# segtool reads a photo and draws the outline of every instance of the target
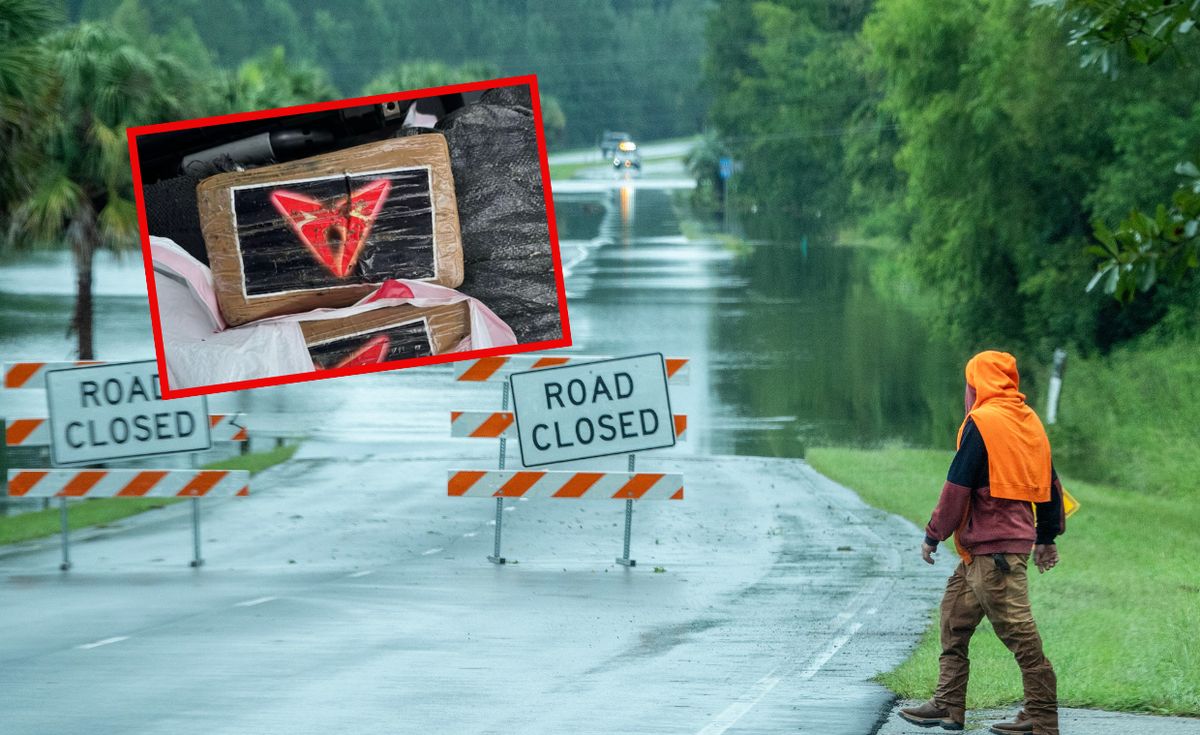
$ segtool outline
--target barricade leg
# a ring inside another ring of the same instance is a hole
[[[62,549],[62,561],[60,564],[60,569],[67,572],[71,567],[69,540],[69,528],[67,504],[67,499],[64,497],[59,499]]]
[[[199,567],[204,563],[201,554],[200,525],[200,507],[198,498],[191,498],[192,510],[193,550],[194,554],[190,564],[191,567]]]
[[[494,546],[494,554],[488,557],[489,561],[496,564],[506,564],[506,559],[501,554],[501,541],[503,517],[503,497],[496,497],[496,504]],[[501,471],[505,468],[507,439],[502,436],[499,440],[499,451],[498,466]],[[509,406],[509,382],[503,382],[502,402],[502,411],[506,411]]]
[[[617,563],[623,566],[632,567],[636,566],[636,560],[630,558],[631,527],[632,523],[633,503],[633,499],[627,499],[625,511],[624,544],[624,550],[623,557],[615,559]],[[631,454],[628,457],[628,470],[631,475],[635,471],[635,455]]]

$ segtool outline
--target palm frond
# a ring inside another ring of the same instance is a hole
[[[100,212],[97,219],[102,240],[104,245],[115,250],[125,249],[135,244],[137,240],[138,220],[136,208],[133,202],[120,196],[116,189],[110,189],[106,205]]]
[[[38,247],[53,243],[61,238],[64,230],[79,207],[87,204],[87,197],[82,188],[67,175],[61,167],[51,166],[37,179],[28,195],[13,212],[8,235],[9,240],[17,247]]]

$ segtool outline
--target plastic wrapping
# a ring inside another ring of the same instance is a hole
[[[466,271],[460,290],[482,300],[512,327],[521,343],[561,339],[563,330],[540,163],[537,134],[528,85],[515,85],[486,91],[480,101],[455,111],[438,124],[448,140],[454,169]]]
[[[434,354],[514,345],[517,341],[511,329],[482,303],[452,289],[424,282],[388,280],[356,304],[338,309],[320,309],[301,314],[281,316],[226,330],[218,311],[209,269],[167,238],[151,237],[150,241],[165,358],[172,390],[311,372],[341,364],[358,352],[357,366],[369,357],[379,357],[379,339],[374,346],[375,352],[368,356],[362,350],[371,339],[390,329],[407,337],[407,348],[415,346],[413,323],[420,323],[421,336]]]
[[[227,324],[239,325],[262,318],[354,304],[387,279],[424,281],[456,288],[463,280],[462,248],[454,183],[446,141],[441,135],[431,134],[381,141],[287,163],[212,176],[196,187],[200,217],[219,308]]]
[[[470,335],[469,303],[462,301],[457,303],[430,307],[407,305],[384,307],[348,316],[300,321],[300,326],[313,363],[319,369],[378,363],[439,354],[451,351]]]

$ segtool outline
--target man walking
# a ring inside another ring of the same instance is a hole
[[[966,366],[966,417],[959,431],[958,449],[922,543],[922,559],[933,565],[937,544],[953,535],[961,561],[949,579],[941,605],[941,639],[940,674],[933,699],[918,707],[902,709],[899,716],[919,726],[963,730],[969,669],[968,648],[972,636],[985,614],[1003,643],[1012,651],[1020,668],[1024,689],[1025,705],[1014,721],[992,725],[991,732],[1001,734],[1059,735],[1055,671],[1045,656],[1029,602],[1026,569],[1031,548],[1039,573],[1053,568],[1059,560],[1054,538],[1065,530],[1061,485],[1052,466],[1049,441],[1039,419],[1018,390],[1019,380],[1015,358],[1005,352],[985,351],[973,357]]]

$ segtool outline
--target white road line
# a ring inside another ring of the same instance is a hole
[[[463,538],[471,538],[476,536],[478,534],[475,532],[469,532],[464,534],[463,533]]]
[[[793,674],[795,667],[785,662],[760,679],[745,693],[716,716],[708,725],[698,731],[697,735],[722,735],[756,705],[782,680]],[[800,680],[808,680],[814,677],[821,669],[863,626],[862,622],[850,622],[866,605],[882,582],[878,581],[859,593],[850,606],[835,616],[832,628],[836,630],[849,623],[843,633],[832,640],[829,645],[812,658],[798,674]]]
[[[748,712],[772,690],[789,672],[778,673],[781,667],[777,667],[756,682],[749,690],[715,717],[713,721],[699,731],[697,735],[722,735]],[[799,674],[800,680],[809,680],[845,645],[862,626],[859,621],[849,626],[845,633],[833,640],[828,646],[815,656]]]
[[[104,639],[90,643],[77,646],[78,649],[87,650],[127,640],[130,636],[117,636]]]
[[[422,552],[421,556],[426,556],[438,553],[444,550],[440,547],[436,547]]]
[[[366,576],[372,574],[374,570],[364,570],[356,572],[346,575],[350,578],[358,578]]]
[[[276,596],[267,596],[265,597],[257,598],[240,602],[234,604],[235,607],[250,607],[255,606],[278,599]]]
[[[809,680],[850,640],[857,631],[863,627],[863,623],[857,622],[850,626],[844,633],[833,641],[821,653],[817,655],[799,675],[801,680]]]
[[[516,510],[515,506],[508,506],[504,508],[505,513],[506,512],[510,512]]]
[[[778,684],[781,678],[776,675],[777,668],[759,680],[750,690],[720,713],[711,723],[699,731],[698,735],[721,735],[738,721]]]

